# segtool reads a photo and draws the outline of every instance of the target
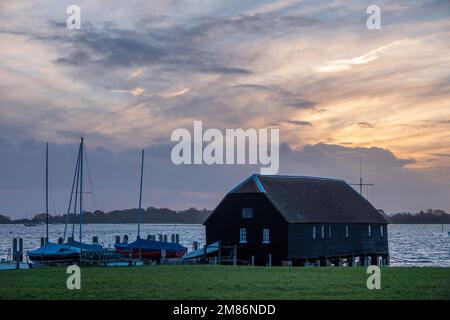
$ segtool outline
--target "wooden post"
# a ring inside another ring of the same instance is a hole
[[[253,256],[252,254],[251,259],[251,265],[254,266],[255,264],[254,254]]]
[[[17,238],[13,238],[13,261],[16,261],[17,257],[17,248],[18,244],[17,242]]]
[[[219,239],[218,244],[218,264],[221,264],[221,242]]]
[[[365,253],[363,256],[360,256],[360,266],[366,266],[367,262],[367,258]]]
[[[18,248],[19,254],[18,258],[19,262],[22,262],[23,260],[23,238],[19,238],[18,241]]]
[[[270,253],[269,255],[269,259],[268,266],[271,267],[272,265],[272,257]]]
[[[233,265],[236,266],[237,264],[237,247],[238,246],[234,245],[233,254]]]

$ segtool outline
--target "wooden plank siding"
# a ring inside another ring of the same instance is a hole
[[[213,215],[205,222],[206,230],[206,240],[208,245],[221,239],[223,245],[238,245],[238,259],[250,262],[253,254],[255,258],[255,264],[262,265],[266,265],[268,261],[268,255],[272,254],[272,263],[275,265],[280,265],[282,260],[286,260],[288,248],[288,224],[263,193],[228,193],[215,210]],[[247,219],[242,217],[242,208],[253,208],[253,218]],[[270,244],[262,244],[264,227],[270,229]],[[247,228],[247,244],[239,243],[241,228]]]
[[[372,236],[368,237],[368,224],[289,224],[288,229],[288,254],[289,260],[312,258],[344,256],[371,254],[388,254],[388,249],[387,226],[383,224],[384,232],[384,237],[381,236],[380,224],[371,224],[372,228]],[[325,239],[321,238],[321,225],[325,226]],[[332,226],[332,236],[329,240],[328,233],[328,227]],[[313,225],[317,229],[316,239],[313,239]],[[349,237],[347,240],[345,226],[349,225]]]

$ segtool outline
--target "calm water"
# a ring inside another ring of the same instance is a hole
[[[441,225],[389,225],[388,229],[391,266],[431,266],[450,267],[450,237],[449,233],[450,225],[444,225],[443,233]],[[38,248],[40,244],[40,237],[45,235],[45,225],[33,227],[26,227],[22,225],[0,225],[0,258],[6,258],[8,249],[12,247],[12,238],[21,236],[24,240],[24,251]],[[141,228],[141,236],[145,238],[147,234],[167,234],[170,242],[170,234],[180,234],[180,244],[191,250],[194,240],[204,245],[205,239],[205,231],[203,225],[187,225],[143,224]],[[99,237],[99,242],[106,247],[113,247],[115,235],[122,236],[126,234],[133,240],[136,236],[137,228],[135,224],[92,224],[83,226],[83,239],[90,243],[94,235]],[[50,241],[54,242],[63,235],[64,225],[49,225]],[[78,241],[78,232],[76,228],[75,234]]]

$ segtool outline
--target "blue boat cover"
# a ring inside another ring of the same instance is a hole
[[[186,252],[187,248],[180,245],[176,243],[163,242],[145,239],[139,239],[129,244],[121,243],[115,244],[115,248],[124,250],[139,249],[151,251],[158,251],[165,250],[168,252],[178,252],[182,251]]]
[[[60,244],[48,243],[38,249],[30,251],[27,251],[28,256],[32,257],[35,256],[47,256],[51,255],[54,256],[58,255],[62,257],[67,255],[71,255],[75,253],[80,253],[81,250],[78,248],[63,244]]]
[[[102,251],[105,249],[99,244],[87,244],[72,240],[69,240],[66,245],[73,247],[80,248],[84,251],[90,251],[95,252]]]

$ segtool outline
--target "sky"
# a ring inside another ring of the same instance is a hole
[[[174,165],[170,159],[172,131],[177,128],[192,129],[194,120],[201,120],[207,128],[280,128],[280,173],[338,178],[351,183],[359,180],[359,160],[362,156],[364,182],[376,184],[365,192],[372,205],[391,213],[436,208],[450,211],[450,3],[446,0],[390,1],[322,1],[279,1],[133,0],[114,2],[97,0],[83,1],[18,1],[0,2],[0,213],[16,218],[44,212],[44,187],[45,141],[50,143],[51,214],[66,212],[79,138],[85,136],[89,169],[88,189],[92,191],[86,210],[108,210],[136,207],[138,203],[140,149],[146,149],[143,205],[176,209],[192,207],[213,209],[228,190],[260,168],[252,165]],[[81,8],[81,30],[68,30],[66,8],[73,3]],[[378,5],[381,10],[381,29],[369,30],[366,25],[368,5]]]

